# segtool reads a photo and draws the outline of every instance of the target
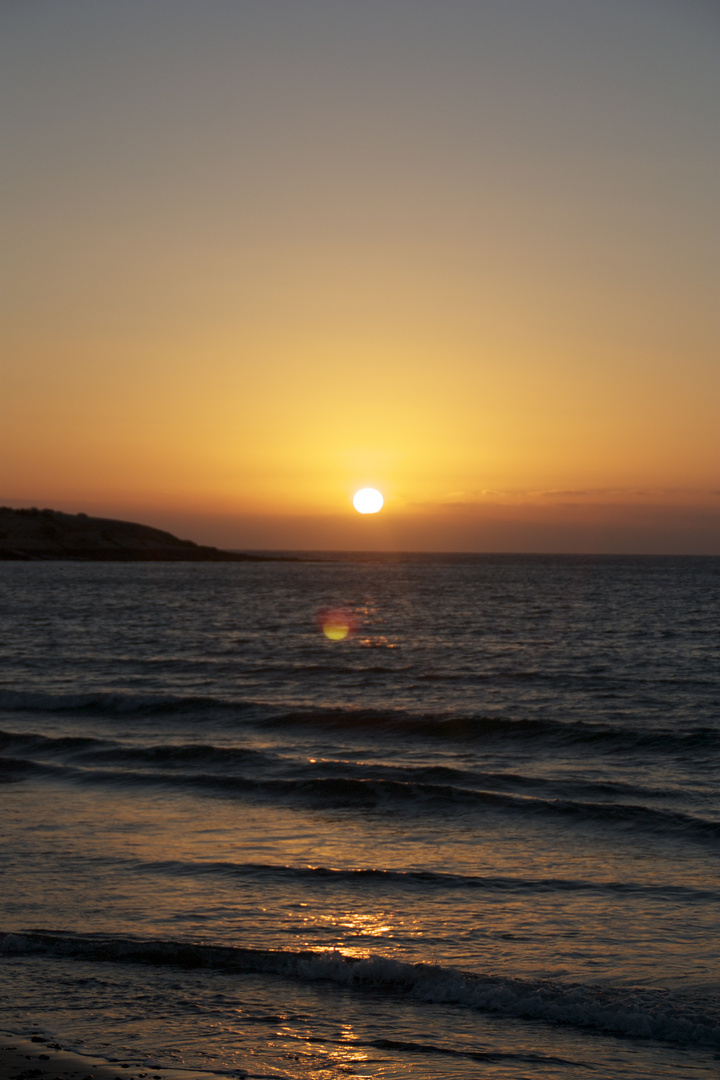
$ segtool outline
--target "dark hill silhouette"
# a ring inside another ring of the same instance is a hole
[[[14,509],[0,506],[0,560],[49,560],[64,559],[106,561],[257,561],[258,557],[230,552],[179,539],[170,533],[149,526],[117,520],[91,517],[82,513],[74,515],[48,509]]]

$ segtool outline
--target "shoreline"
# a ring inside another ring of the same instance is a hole
[[[131,1058],[109,1059],[93,1054],[64,1049],[60,1044],[40,1035],[17,1035],[4,1029],[0,1033],[0,1080],[217,1080],[221,1078],[239,1079],[248,1075],[244,1069],[211,1071],[192,1068],[166,1068],[148,1064],[148,1059],[139,1060]]]

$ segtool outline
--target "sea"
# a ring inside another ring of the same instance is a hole
[[[1,830],[0,961],[1,1027],[147,1070],[179,1067],[233,1077],[533,1080],[704,1080],[720,1073],[720,635],[720,558],[692,557],[307,555],[296,561],[177,563],[6,562],[0,565],[0,823]]]

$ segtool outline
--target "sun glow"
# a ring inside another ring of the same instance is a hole
[[[384,501],[382,494],[378,490],[371,488],[365,488],[356,492],[353,499],[353,505],[356,511],[361,514],[374,514],[379,512],[382,508]]]

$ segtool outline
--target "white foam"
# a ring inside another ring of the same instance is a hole
[[[29,931],[0,935],[0,952],[6,956],[43,955],[110,962],[150,963],[274,974],[305,981],[329,981],[354,989],[398,994],[429,1003],[448,1003],[509,1016],[571,1025],[624,1036],[639,1037],[703,1046],[720,1047],[720,1003],[714,1000],[637,987],[609,987],[473,974],[454,968],[428,964],[409,964],[380,957],[360,959],[334,951],[322,952],[243,949],[178,942]]]

